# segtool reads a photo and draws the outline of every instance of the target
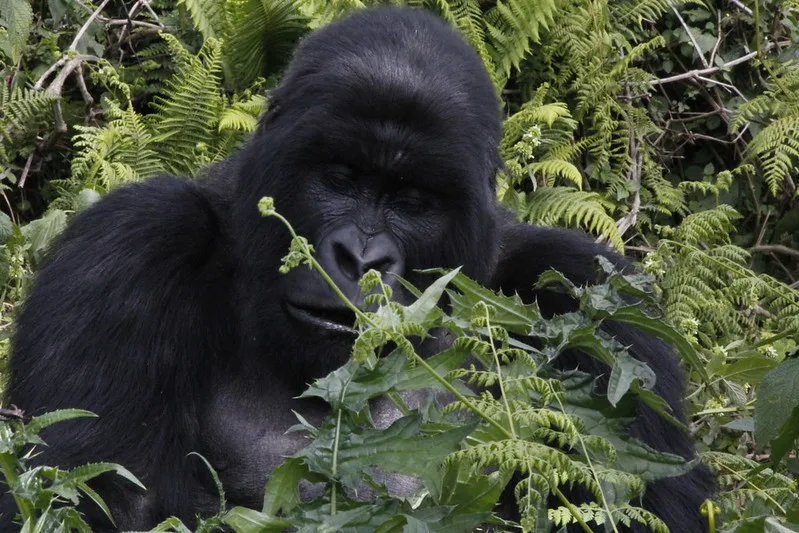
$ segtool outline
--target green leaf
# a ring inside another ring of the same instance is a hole
[[[783,362],[768,373],[761,382],[754,414],[756,442],[761,446],[772,445],[772,462],[777,463],[799,437],[799,359],[791,359]]]
[[[15,64],[19,61],[30,33],[33,19],[33,12],[30,0],[3,0],[0,4],[0,25],[4,26],[6,31],[0,34],[0,49],[5,55],[11,59],[11,63]]]
[[[759,354],[740,359],[730,364],[722,366],[716,373],[717,376],[734,381],[737,383],[759,383],[767,373],[778,365],[778,361]]]
[[[631,306],[617,310],[610,315],[611,319],[633,325],[637,329],[666,341],[676,348],[684,360],[692,366],[705,381],[709,379],[706,368],[693,347],[684,337],[673,328],[661,320],[648,317],[637,307]]]
[[[33,417],[26,426],[31,432],[36,433],[49,426],[56,423],[73,419],[85,417],[96,418],[96,414],[86,410],[74,409],[64,409],[49,412],[39,416]]]
[[[461,426],[452,430],[428,436],[421,432],[422,418],[418,414],[401,418],[385,429],[373,429],[341,431],[337,457],[337,470],[336,474],[345,485],[357,488],[365,471],[374,465],[378,465],[381,471],[426,478],[442,463],[445,457],[457,449],[462,441],[473,429],[472,425]],[[323,435],[293,457],[303,458],[312,471],[328,476],[333,476],[333,444],[335,437],[334,428],[328,427]]]
[[[536,304],[525,304],[518,295],[510,296],[497,295],[494,291],[481,286],[466,276],[460,273],[451,281],[461,292],[447,290],[454,314],[468,315],[471,308],[480,301],[485,302],[494,310],[491,319],[493,324],[501,326],[512,332],[524,335],[530,335],[533,325],[541,320],[540,310]]]
[[[437,308],[437,305],[446,287],[460,272],[460,268],[456,268],[438,279],[430,285],[416,301],[406,308],[405,320],[419,323],[426,322]]]
[[[50,244],[56,236],[60,234],[66,226],[67,219],[65,211],[57,209],[51,209],[43,218],[32,221],[21,229],[27,241],[31,243],[30,252],[34,261],[38,263],[42,260]]]
[[[654,385],[656,378],[655,374],[647,364],[634,358],[625,352],[617,353],[608,384],[607,394],[608,400],[615,407],[630,388],[634,380],[639,380],[640,386],[645,389],[651,389]]]
[[[302,461],[298,459],[290,458],[271,472],[266,486],[262,511],[265,515],[274,516],[281,512],[286,514],[292,511],[300,502],[298,486],[302,479],[312,480],[314,475]],[[325,481],[320,477],[317,481]]]
[[[374,369],[370,369],[350,363],[331,373],[324,378],[315,381],[300,397],[319,397],[332,405],[338,405],[357,413],[366,407],[368,400],[391,392],[414,391],[438,386],[438,382],[422,367],[411,366],[401,350],[394,350],[391,354],[380,359]],[[466,350],[453,347],[427,359],[427,363],[440,375],[444,375],[461,366],[469,354]],[[342,399],[342,393],[346,386],[346,393]]]
[[[91,499],[102,511],[106,517],[110,520],[113,525],[116,525],[111,512],[107,505],[100,495],[86,483],[78,483],[78,489]]]
[[[3,212],[0,212],[0,244],[5,244],[13,233],[13,224],[9,216]]]
[[[293,524],[285,520],[271,517],[266,514],[250,509],[239,507],[235,507],[223,517],[223,522],[228,525],[237,533],[280,533],[288,528],[291,528]]]
[[[63,497],[71,500],[77,503],[78,495],[77,488],[88,481],[108,472],[114,472],[118,475],[129,481],[140,488],[146,490],[143,484],[128,470],[122,466],[114,463],[102,463],[92,463],[79,466],[69,471],[52,486],[52,490]]]
[[[799,532],[799,524],[790,524],[781,522],[777,517],[759,517],[758,518],[744,522],[734,529],[731,533],[795,533]]]

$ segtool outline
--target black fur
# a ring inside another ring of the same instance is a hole
[[[186,454],[197,450],[220,472],[230,503],[259,506],[267,473],[304,442],[295,434],[283,435],[294,422],[293,409],[318,420],[326,409],[308,400],[294,400],[305,384],[345,362],[352,339],[345,326],[347,315],[321,279],[305,267],[280,276],[277,267],[289,244],[287,231],[274,220],[261,218],[255,206],[262,196],[274,196],[277,208],[315,245],[321,262],[351,299],[360,301],[356,280],[368,267],[413,277],[415,268],[464,266],[464,272],[481,282],[534,297],[529,288],[539,272],[553,266],[581,283],[593,279],[593,256],[601,252],[623,265],[623,260],[577,233],[518,225],[495,203],[492,180],[499,166],[500,111],[494,89],[475,52],[448,27],[424,12],[386,8],[362,12],[314,33],[300,47],[257,133],[237,155],[210,170],[208,179],[194,182],[167,176],[117,190],[74,219],[40,272],[17,322],[6,400],[34,414],[71,406],[95,411],[100,418],[55,425],[43,437],[51,443],[39,460],[68,467],[92,461],[113,461],[128,467],[149,488],[145,493],[111,475],[97,483],[122,529],[146,529],[173,513],[190,523],[195,513],[214,513],[216,494],[197,458]],[[699,468],[687,476],[658,482],[647,489],[645,503],[680,533],[701,532],[698,506],[711,490],[710,477]],[[682,374],[666,345],[624,326],[614,326],[617,336],[658,373],[657,389],[682,417]],[[689,437],[644,408],[631,432],[653,446],[689,457],[694,453]],[[540,294],[541,305],[551,313],[570,304],[558,295]],[[0,530],[12,532],[7,496]],[[584,356],[573,363],[601,373]]]

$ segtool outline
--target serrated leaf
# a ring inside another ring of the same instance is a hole
[[[105,473],[114,472],[118,475],[129,481],[141,489],[146,490],[143,484],[128,470],[123,466],[113,463],[99,462],[101,463],[91,463],[79,466],[69,471],[64,475],[52,486],[52,490],[63,497],[73,500],[77,500],[77,490],[80,485]]]
[[[424,478],[451,453],[456,450],[465,437],[474,429],[473,425],[462,426],[448,431],[428,436],[421,432],[422,418],[418,415],[410,415],[399,419],[386,429],[368,429],[357,432],[341,432],[337,456],[337,470],[336,474],[345,485],[357,488],[364,472],[374,465],[378,465],[381,471]],[[334,476],[331,469],[334,438],[332,428],[328,433],[328,438],[319,438],[294,456],[303,459],[312,471],[329,476]]]
[[[482,287],[474,281],[460,273],[451,280],[460,292],[447,290],[452,305],[453,313],[461,315],[468,315],[473,306],[479,302],[484,302],[493,308],[492,323],[503,327],[512,332],[524,335],[529,335],[533,325],[542,319],[537,303],[525,304],[518,295],[508,296],[498,295],[492,290]]]
[[[300,481],[304,479],[309,480],[315,476],[301,460],[292,458],[287,460],[271,472],[265,489],[262,513],[267,516],[276,516],[280,513],[285,514],[289,513],[300,503],[299,486]],[[322,477],[317,481],[325,481]]]
[[[619,309],[611,314],[610,318],[615,321],[624,322],[632,325],[637,329],[661,339],[673,345],[684,360],[695,369],[704,380],[710,379],[706,369],[698,354],[691,344],[679,333],[673,328],[661,320],[648,317],[638,308],[631,306]]]
[[[78,418],[97,418],[96,414],[86,410],[76,409],[63,409],[53,411],[34,417],[28,422],[26,426],[31,432],[36,433],[47,427],[56,423]]]

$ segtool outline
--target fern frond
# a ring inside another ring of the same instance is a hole
[[[226,56],[236,59],[233,68],[237,86],[249,86],[257,77],[266,75],[268,70],[276,71],[286,63],[300,38],[308,31],[308,21],[301,8],[303,2],[299,0],[277,0],[266,2],[259,0],[241,0],[232,4],[230,15],[231,31]]]
[[[21,89],[9,90],[7,85],[3,83],[0,87],[0,136],[7,137],[20,134],[36,125],[39,120],[51,110],[51,105],[57,98],[46,91],[36,91],[29,89]]]
[[[578,168],[574,165],[566,161],[554,159],[550,159],[542,161],[529,163],[529,167],[534,174],[539,173],[545,178],[546,182],[550,187],[554,185],[556,177],[560,177],[574,184],[578,189],[582,189],[582,185],[583,177]]]
[[[494,7],[488,10],[483,17],[489,44],[493,51],[493,57],[499,71],[506,79],[510,75],[511,69],[518,68],[520,63],[530,50],[530,42],[539,42],[540,36],[540,30],[547,28],[554,20],[554,14],[557,8],[554,0],[544,0],[537,2],[531,2],[524,0],[499,0]]]
[[[799,164],[799,113],[774,120],[756,135],[747,148],[747,157],[759,159],[764,171],[764,179],[772,195],[778,196],[782,184],[786,181],[790,181],[795,184],[793,177]]]
[[[236,102],[224,110],[219,118],[218,131],[231,130],[245,132],[249,133],[255,131],[258,122],[258,118],[263,111],[265,107],[266,98],[260,95],[256,95],[245,101]]]
[[[204,39],[224,39],[229,33],[229,23],[226,10],[227,0],[178,0],[178,4],[185,7],[195,27],[203,35]]]
[[[178,73],[166,83],[165,93],[154,98],[153,106],[157,112],[153,125],[156,151],[169,172],[179,175],[193,175],[206,161],[200,152],[207,144],[217,126],[219,114],[222,108],[222,101],[220,92],[221,44],[213,39],[206,42],[196,56],[189,54],[173,36],[164,33],[164,38],[169,45],[172,53],[180,62]]]
[[[531,197],[526,211],[522,216],[531,223],[539,223],[547,225],[566,225],[580,228],[603,236],[619,250],[623,250],[624,246],[623,241],[614,220],[608,213],[606,204],[599,194],[586,192],[564,187],[546,187],[538,189]]]

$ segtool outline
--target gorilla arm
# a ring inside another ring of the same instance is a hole
[[[153,526],[151,519],[166,509],[193,517],[193,510],[180,509],[191,483],[186,453],[196,450],[198,413],[211,360],[231,350],[230,320],[223,229],[208,193],[195,184],[174,178],[160,178],[117,190],[74,219],[54,247],[29,294],[17,324],[7,400],[33,415],[61,408],[85,408],[99,415],[98,419],[81,419],[52,426],[42,437],[51,445],[37,461],[67,467],[104,460],[122,463],[144,482],[149,491],[135,498],[132,485],[111,475],[95,483],[114,511],[118,526],[129,528]],[[168,491],[158,484],[169,482]]]
[[[595,282],[595,256],[601,255],[607,258],[620,270],[627,271],[632,268],[626,259],[581,233],[564,229],[546,228],[507,221],[501,230],[500,258],[491,283],[492,287],[507,293],[517,292],[525,301],[536,300],[545,316],[576,310],[576,302],[567,295],[533,288],[541,273],[551,268],[559,271],[578,286]],[[703,501],[711,495],[713,486],[712,477],[705,467],[699,466],[684,476],[659,480],[648,486],[643,501],[645,507],[656,512],[674,532],[691,533],[705,530],[699,509]],[[632,356],[647,363],[657,376],[654,391],[666,400],[679,420],[686,421],[682,405],[684,394],[683,373],[670,347],[661,341],[620,322],[604,323],[603,329],[630,350]],[[630,434],[656,449],[691,459],[696,455],[690,436],[682,430],[673,426],[648,407],[639,404],[638,415],[629,427]],[[562,368],[578,368],[594,375],[607,374],[609,369],[597,360],[580,353],[564,353],[554,363]]]

